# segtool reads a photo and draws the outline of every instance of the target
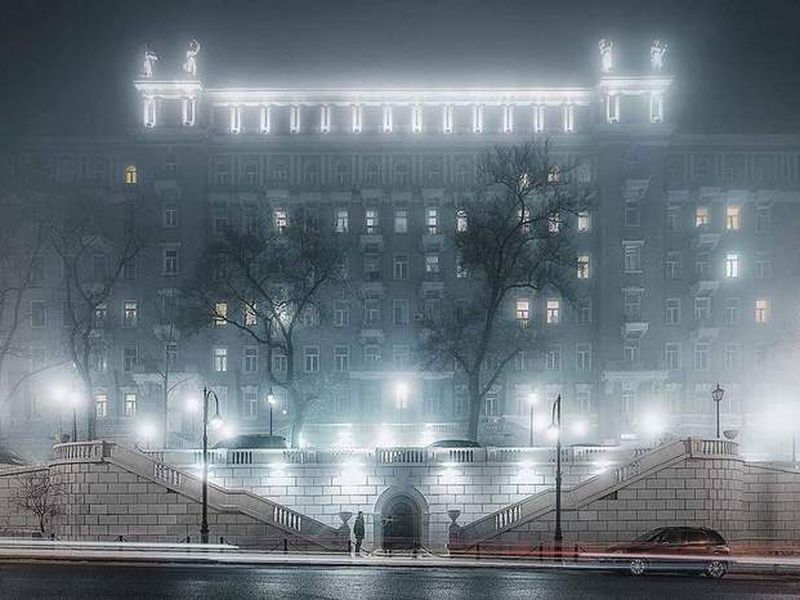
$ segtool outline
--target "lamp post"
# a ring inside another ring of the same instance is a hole
[[[556,469],[555,482],[556,504],[555,526],[554,539],[560,553],[560,545],[563,539],[561,520],[561,498],[562,480],[561,457],[561,395],[559,394],[553,404],[552,409],[552,415],[551,428],[555,428],[556,440]]]
[[[267,402],[269,409],[269,437],[272,438],[273,436],[273,407],[275,403],[275,399],[271,386],[267,395]]]
[[[717,383],[716,387],[712,390],[711,395],[716,407],[716,438],[719,439],[720,437],[720,404],[724,398],[725,390]]]
[[[202,465],[203,469],[202,486],[202,510],[200,534],[201,538],[201,543],[208,544],[209,540],[208,513],[208,432],[209,418],[208,413],[210,396],[213,396],[215,403],[215,413],[211,420],[212,427],[217,428],[221,425],[222,421],[219,411],[219,401],[218,397],[214,391],[204,387],[203,390],[203,442]]]
[[[532,447],[534,446],[535,425],[535,406],[538,402],[538,397],[535,392],[531,392],[528,399],[530,406],[530,432],[529,446]]]

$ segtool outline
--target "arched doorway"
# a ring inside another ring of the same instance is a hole
[[[420,492],[411,486],[394,486],[382,492],[375,506],[374,515],[374,528],[375,548],[389,552],[405,550],[413,550],[427,545],[428,523],[428,504]]]
[[[410,498],[402,496],[391,500],[384,509],[381,516],[383,533],[382,540],[383,549],[387,551],[400,550],[412,550],[421,546],[421,517],[419,509]]]

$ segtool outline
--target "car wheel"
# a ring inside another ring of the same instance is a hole
[[[629,561],[629,570],[630,574],[636,576],[640,576],[644,574],[647,568],[647,563],[644,559],[636,558]]]
[[[705,573],[708,577],[716,579],[722,578],[726,574],[727,570],[727,564],[725,561],[717,560],[710,560],[706,565],[705,569]]]

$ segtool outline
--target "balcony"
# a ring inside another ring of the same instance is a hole
[[[638,320],[630,319],[632,320],[625,320],[621,327],[621,332],[623,337],[637,339],[644,337],[648,331],[649,323],[640,319]]]
[[[719,280],[703,279],[697,279],[690,289],[690,295],[695,296],[711,296],[715,294],[719,288],[720,284]]]
[[[712,251],[718,244],[721,238],[721,234],[709,232],[706,227],[697,228],[697,234],[693,243],[694,249],[698,251]]]
[[[379,252],[384,250],[384,240],[383,236],[378,229],[373,229],[366,232],[360,236],[360,246],[362,251]]]

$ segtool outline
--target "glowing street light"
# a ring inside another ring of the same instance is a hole
[[[272,438],[273,436],[273,407],[276,401],[273,392],[272,388],[270,387],[266,398],[269,409],[269,437]]]
[[[204,387],[203,390],[203,437],[202,460],[203,473],[202,482],[202,511],[200,533],[201,539],[201,543],[208,544],[209,540],[208,513],[208,437],[209,417],[208,413],[210,398],[213,396],[215,403],[215,413],[211,420],[211,424],[214,429],[219,429],[223,423],[219,410],[219,401],[218,397],[214,391]]]
[[[561,452],[561,395],[559,394],[553,404],[552,409],[552,417],[550,430],[555,432],[556,444],[556,487],[555,491],[556,495],[556,507],[554,541],[558,547],[556,551],[560,553],[560,545],[563,539],[561,520],[561,492],[562,485]]]
[[[720,437],[720,404],[724,398],[725,390],[717,383],[716,387],[712,390],[711,395],[716,407],[716,438],[719,439]]]

